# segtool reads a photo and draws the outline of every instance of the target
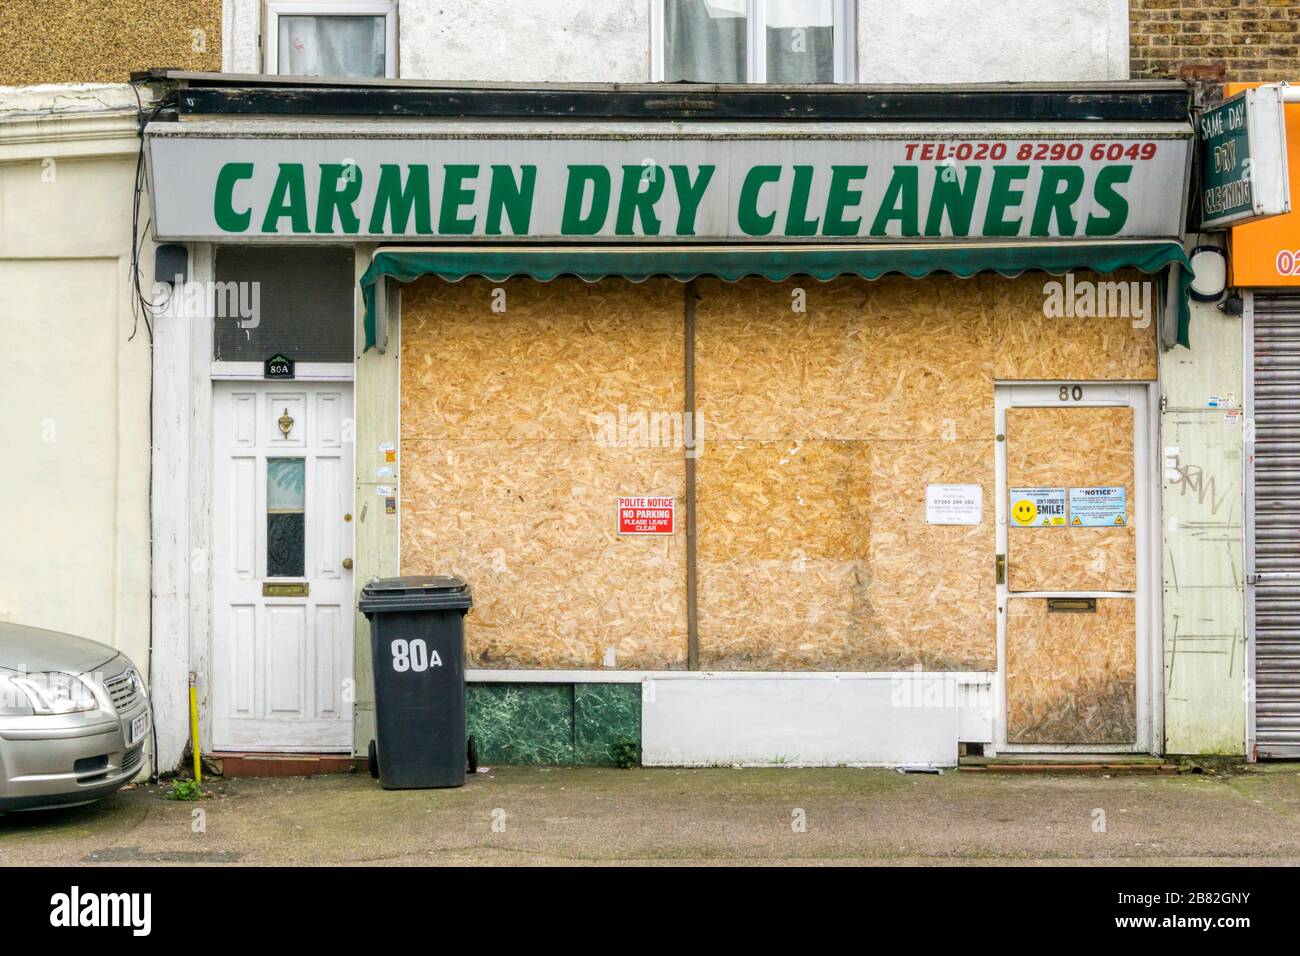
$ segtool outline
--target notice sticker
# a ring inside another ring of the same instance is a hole
[[[1011,488],[1010,493],[1010,513],[1012,526],[1023,527],[1064,527],[1066,523],[1066,488]]]
[[[926,484],[926,523],[934,525],[979,525],[982,521],[982,507],[983,495],[982,486],[975,484]]]
[[[635,497],[618,497],[618,535],[669,535],[674,534],[675,497],[633,496]]]
[[[1071,488],[1069,497],[1070,523],[1072,527],[1126,527],[1126,489],[1122,486],[1117,487],[1097,487]]]

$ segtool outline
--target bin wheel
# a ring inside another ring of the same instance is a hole
[[[375,740],[370,740],[368,748],[368,767],[370,775],[375,779],[379,779],[379,765],[377,751],[377,745]]]
[[[472,735],[467,738],[467,773],[472,774],[477,773],[478,765],[478,749],[476,737]]]

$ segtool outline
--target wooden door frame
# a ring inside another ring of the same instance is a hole
[[[1004,438],[995,442],[995,507],[996,555],[1007,555],[1008,501],[1006,415],[1008,407],[1081,407],[1132,406],[1134,413],[1134,509],[1137,544],[1136,639],[1136,743],[1129,746],[1093,744],[1009,744],[1007,740],[1006,656],[1008,585],[1000,582],[996,588],[997,674],[994,684],[994,753],[1158,753],[1163,745],[1163,666],[1160,612],[1160,501],[1155,449],[1158,433],[1158,402],[1154,382],[1098,382],[1062,380],[1047,382],[999,382],[995,384],[995,434]],[[1059,400],[1060,387],[1083,389],[1081,400]],[[1079,592],[1085,595],[1106,595],[1099,592]]]

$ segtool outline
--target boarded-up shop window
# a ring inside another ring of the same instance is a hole
[[[995,665],[992,380],[994,306],[979,293],[990,285],[938,277],[919,282],[907,279],[720,283],[701,281],[696,323],[697,406],[705,417],[707,439],[698,467],[700,667],[723,669],[806,670],[993,669]],[[925,524],[926,483],[975,483],[984,487],[985,522],[977,526],[935,526]],[[807,312],[792,310],[800,287],[806,296]]]
[[[669,279],[636,284],[611,278],[591,285],[576,279],[442,282],[426,278],[403,288],[401,327],[401,572],[459,574],[473,586],[475,608],[465,621],[471,667],[682,669],[687,649],[683,450],[669,430],[637,430],[641,416],[680,415],[684,402],[683,286]],[[617,498],[628,495],[674,496],[678,504],[678,533],[662,537],[619,536],[616,532]]]
[[[297,362],[353,362],[355,278],[354,254],[351,247],[280,247],[253,245],[249,246],[217,246],[215,254],[213,301],[215,358],[220,361],[252,361],[261,362],[277,352]]]
[[[699,666],[733,670],[993,670],[996,666],[994,379],[1136,380],[1154,375],[1154,330],[1126,317],[1048,322],[1043,317],[1045,275],[994,276],[739,282],[696,281],[695,382],[704,443],[697,460]],[[536,668],[681,668],[686,661],[685,449],[653,428],[636,438],[638,416],[679,414],[684,405],[684,289],[674,281],[465,281],[422,281],[404,287],[401,323],[401,571],[462,574],[474,587],[475,607],[466,624],[472,666]],[[620,495],[670,495],[678,499],[677,534],[659,539],[617,536],[615,506]],[[927,525],[924,489],[931,484],[980,484],[985,507],[980,525]]]

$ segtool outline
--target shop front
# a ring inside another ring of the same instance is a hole
[[[1159,752],[1163,746],[1157,446],[1159,349],[1188,339],[1181,240],[1191,135],[1182,86],[1133,83],[1066,91],[987,88],[961,93],[856,91],[861,109],[847,119],[842,93],[817,94],[792,118],[778,93],[689,91],[746,114],[701,120],[698,103],[647,87],[632,121],[625,90],[592,88],[578,120],[547,90],[506,90],[492,116],[437,116],[445,91],[387,91],[409,107],[398,120],[358,115],[357,99],[263,86],[232,90],[229,78],[178,77],[177,115],[147,129],[156,236],[189,249],[190,282],[259,289],[258,318],[195,319],[161,339],[161,373],[187,394],[187,408],[158,446],[182,456],[188,504],[165,517],[212,558],[170,609],[187,623],[172,668],[199,672],[213,750],[364,751],[373,734],[369,641],[353,592],[372,576],[449,572],[469,581],[470,726],[487,762],[606,763],[630,743],[648,764],[954,764],[962,747],[974,752]]]

